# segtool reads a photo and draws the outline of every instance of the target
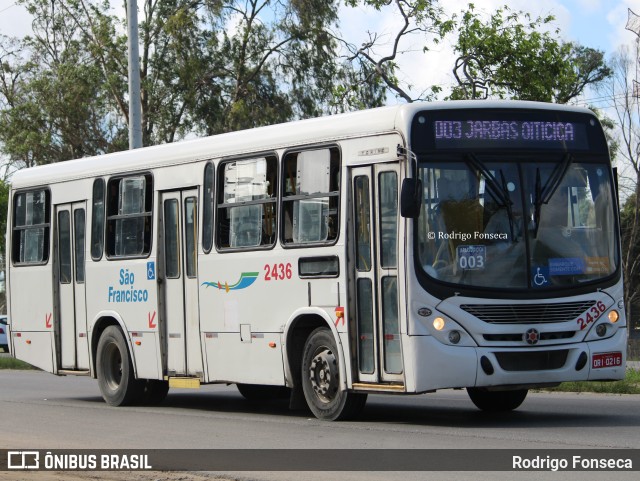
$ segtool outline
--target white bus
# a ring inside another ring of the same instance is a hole
[[[8,222],[7,262],[11,352],[18,358],[57,375],[86,375],[97,378],[104,400],[111,405],[162,401],[170,387],[194,387],[208,383],[235,383],[246,398],[290,397],[292,407],[308,406],[317,418],[333,420],[354,416],[364,405],[368,393],[423,393],[445,388],[466,388],[472,401],[482,410],[503,411],[518,408],[529,389],[574,380],[613,380],[625,377],[626,335],[615,185],[605,137],[598,121],[589,110],[539,103],[476,101],[410,104],[290,123],[26,169],[13,175]]]

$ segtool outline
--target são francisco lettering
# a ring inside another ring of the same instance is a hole
[[[466,120],[468,121],[443,120],[434,122],[436,139],[453,139],[509,141],[566,142],[573,142],[575,138],[575,131],[574,124],[569,122],[533,121]]]
[[[109,286],[108,293],[108,302],[124,303],[148,302],[149,293],[147,289],[136,289],[134,285],[135,279],[134,273],[129,271],[128,269],[121,269],[119,273],[119,287]]]

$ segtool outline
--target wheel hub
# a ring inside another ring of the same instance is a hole
[[[309,372],[309,376],[312,388],[321,401],[327,403],[333,400],[338,390],[339,377],[337,367],[337,359],[331,350],[327,348],[321,348],[315,354],[310,365]]]

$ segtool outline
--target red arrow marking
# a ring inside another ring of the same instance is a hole
[[[153,315],[150,313],[148,313],[148,327],[152,329],[157,327],[157,324],[154,323],[155,315],[156,317],[156,313],[154,310]]]
[[[52,326],[51,321],[52,317],[52,313],[50,313],[45,316],[45,324],[46,328],[51,328]]]

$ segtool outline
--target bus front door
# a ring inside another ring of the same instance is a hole
[[[166,352],[166,371],[169,376],[203,376],[203,363],[200,338],[199,303],[198,294],[197,259],[198,233],[198,189],[189,190],[165,192],[161,194],[161,223],[159,231],[161,254],[163,260],[161,273],[163,280],[161,287],[163,310],[164,335]]]
[[[352,195],[351,204],[355,230],[352,234],[355,246],[355,264],[349,272],[354,272],[355,306],[350,312],[350,319],[356,319],[350,324],[351,334],[356,338],[359,381],[375,383],[399,383],[403,381],[403,367],[398,302],[398,164],[378,164],[370,166],[351,169]]]
[[[85,281],[85,229],[86,211],[85,202],[56,205],[56,250],[55,275],[57,279],[58,301],[54,323],[59,369],[66,370],[89,370],[89,357],[87,329]]]

